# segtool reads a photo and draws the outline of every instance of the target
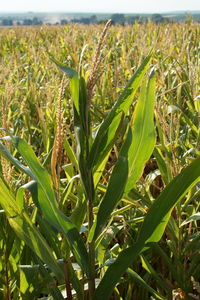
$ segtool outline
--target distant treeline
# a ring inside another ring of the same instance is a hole
[[[157,24],[161,23],[176,22],[192,21],[193,20],[200,23],[200,14],[193,14],[195,15],[187,14],[165,15],[158,14],[146,15],[130,15],[118,14],[114,14],[110,16],[113,24],[118,24],[125,25],[132,24],[136,22],[141,23],[141,24],[150,21]],[[0,18],[0,26],[11,26],[15,25],[20,26],[32,26],[45,24],[48,25],[64,25],[69,23],[92,24],[98,24],[103,23],[107,20],[99,20],[96,14],[88,17],[79,17],[68,19],[64,19],[64,18],[59,21],[55,22],[47,22],[36,17],[30,18],[25,18],[21,20],[17,19],[13,17]]]
[[[43,21],[38,19],[38,18],[35,17],[31,19],[32,18],[28,18],[20,21],[18,19],[17,21],[13,18],[9,17],[11,18],[2,18],[0,21],[0,25],[3,26],[11,26],[16,25],[21,26],[19,25],[27,26],[42,25],[43,23]]]

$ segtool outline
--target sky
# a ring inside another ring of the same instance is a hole
[[[145,12],[149,13],[158,12],[183,11],[200,10],[200,0],[120,0],[78,0],[40,0],[1,0],[0,12],[29,12],[27,11],[36,12],[92,12],[96,13],[100,12],[104,13],[108,12],[117,13],[138,13]]]

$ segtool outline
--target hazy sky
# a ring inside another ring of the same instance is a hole
[[[1,0],[0,9],[1,12],[17,11],[28,12],[26,11],[59,12],[125,12],[129,13],[136,12],[160,12],[178,10],[200,10],[200,0],[119,0],[78,0]]]

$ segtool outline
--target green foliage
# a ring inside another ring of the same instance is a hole
[[[89,27],[85,33],[81,27],[72,27],[45,29],[39,34],[35,28],[29,31],[38,38],[29,41],[29,37],[16,31],[9,31],[7,35],[2,35],[0,58],[5,70],[0,92],[2,97],[1,119],[2,135],[0,143],[0,219],[1,223],[0,236],[0,297],[7,299],[40,299],[44,297],[48,299],[148,299],[152,297],[159,299],[172,299],[172,294],[176,293],[186,298],[198,296],[199,264],[199,184],[200,172],[198,84],[198,28],[192,23],[190,29],[185,26],[169,25],[157,27],[148,22],[145,27],[137,25],[124,29],[112,27],[106,43],[99,53],[99,62],[103,59],[106,72],[102,73],[100,65],[97,74],[92,73],[88,65],[95,54],[94,43],[94,30]],[[92,100],[88,99],[90,74],[99,75]],[[55,68],[55,64],[63,71],[69,82],[69,89],[64,87],[64,78],[58,94],[57,87],[62,73]],[[56,175],[52,171],[51,161],[55,159],[55,148],[60,145],[61,149],[56,158]],[[36,52],[41,47],[49,52]],[[8,77],[11,69],[13,74],[11,81]],[[59,184],[54,186],[55,175]],[[60,47],[52,45],[53,39]],[[14,66],[7,70],[11,61]],[[155,49],[148,54],[149,47]],[[50,58],[54,63],[50,69]],[[58,98],[62,107],[59,111]],[[166,45],[165,40],[167,35],[169,40]],[[87,36],[88,46],[84,46]]]

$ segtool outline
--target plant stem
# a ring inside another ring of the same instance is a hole
[[[9,283],[8,267],[8,257],[7,250],[6,248],[5,255],[5,271],[6,287],[6,300],[11,300],[10,294]]]
[[[65,258],[64,260],[64,266],[65,282],[66,290],[67,298],[68,300],[72,300],[73,299],[72,296],[70,281],[70,276],[69,271],[68,262]]]
[[[95,245],[94,241],[90,241],[88,245],[89,263],[88,285],[88,288],[89,300],[92,300],[93,298],[94,293],[95,289]],[[86,192],[88,200],[88,231],[89,233],[93,225],[94,217],[93,212],[93,208],[95,197],[95,192],[93,178],[93,173],[92,169],[88,168],[87,170],[88,180],[88,185],[89,189]],[[86,160],[87,162],[89,156],[90,150],[90,132],[91,134],[89,118],[90,120],[90,102],[89,95],[86,103],[85,120],[86,127],[85,125],[86,146]],[[86,166],[88,165],[86,162]]]
[[[93,298],[94,293],[95,289],[95,245],[94,241],[90,241],[88,246],[89,250],[89,271],[88,286],[89,296],[89,300],[92,300]],[[93,176],[92,171],[91,171],[89,175],[90,179],[90,183],[91,191],[88,203],[88,225],[89,233],[91,229],[93,224],[94,217],[93,212],[94,194]]]
[[[89,273],[88,284],[89,296],[89,300],[91,300],[93,299],[93,295],[95,290],[95,245],[93,241],[89,243]]]

